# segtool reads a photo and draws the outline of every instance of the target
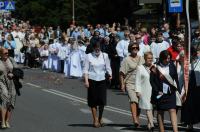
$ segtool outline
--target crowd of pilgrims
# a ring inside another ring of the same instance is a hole
[[[183,48],[184,42],[184,35],[185,37],[184,29],[180,29],[172,30],[167,22],[160,27],[153,26],[149,29],[138,24],[135,28],[114,23],[113,25],[106,24],[104,25],[98,24],[94,26],[89,24],[85,27],[81,26],[70,25],[66,30],[62,29],[58,25],[55,29],[52,27],[42,27],[39,32],[27,22],[21,21],[17,23],[13,22],[10,20],[6,20],[6,24],[1,25],[0,46],[8,49],[9,55],[18,63],[33,68],[41,67],[44,71],[48,70],[53,72],[64,73],[65,77],[70,78],[82,78],[84,71],[84,65],[87,54],[92,53],[94,48],[93,46],[98,42],[100,45],[100,50],[108,54],[112,71],[112,78],[110,87],[117,89],[121,89],[120,80],[121,74],[127,70],[125,64],[126,59],[131,53],[129,47],[131,43],[137,43],[139,47],[131,47],[134,48],[138,48],[137,56],[142,57],[144,63],[144,56],[152,55],[154,64],[159,64],[160,57],[160,53],[164,52],[170,53],[170,61],[172,61],[177,72],[177,82],[180,87],[179,91],[180,95],[184,92],[183,83],[183,62],[184,52]],[[135,107],[139,107],[137,101],[135,101],[137,106],[131,105],[131,109],[134,123],[136,124],[135,126],[139,125],[139,122],[136,116],[133,112],[137,113]],[[154,128],[151,111],[147,111],[147,115],[149,120],[149,127]],[[147,92],[151,93],[151,89],[145,90],[141,88],[138,92],[144,92],[137,95],[137,97],[142,95],[149,96]],[[200,35],[197,29],[193,38],[195,42],[200,40]],[[172,122],[174,132],[177,131],[176,126],[177,125],[175,119]],[[190,125],[200,121],[200,117],[197,118],[199,119],[186,123]],[[145,70],[140,67],[140,71],[135,72],[138,74],[142,74]],[[196,76],[195,80],[198,80],[194,83],[200,83],[199,76]],[[140,86],[142,82],[137,79],[137,85]],[[196,51],[194,55],[199,56],[199,51]],[[152,110],[154,108],[150,105],[148,109]],[[173,120],[173,112],[169,111]],[[196,67],[199,69],[199,64],[197,63]],[[7,26],[9,22],[11,26]],[[162,124],[160,128],[162,132]],[[200,114],[194,113],[198,116]],[[167,87],[170,84],[166,84]],[[123,65],[123,68],[120,66]]]

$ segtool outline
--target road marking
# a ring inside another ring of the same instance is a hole
[[[80,111],[86,114],[90,114],[92,112],[90,110],[86,109],[80,109]]]
[[[85,104],[87,104],[87,100],[83,98],[82,98],[69,94],[56,90],[52,89],[46,90],[48,89],[42,89],[43,91],[51,93],[65,98],[75,101]],[[131,112],[126,110],[121,109],[114,107],[110,106],[106,106],[105,109],[105,110],[110,111],[121,114],[129,116],[131,116]],[[148,120],[146,116],[147,115],[140,114],[140,119]],[[171,123],[171,121],[165,120],[163,121],[166,123]],[[200,127],[193,127],[196,129],[200,129]],[[179,128],[187,128],[185,127],[179,126]],[[116,127],[117,130],[119,130],[119,127]],[[154,118],[155,121],[158,119]]]
[[[28,85],[38,88],[43,88],[41,86],[30,83],[25,83]]]
[[[102,119],[103,123],[108,124],[110,124],[114,122],[108,119],[103,117]]]
[[[59,91],[52,89],[48,89],[48,90],[46,89],[42,89],[43,91],[53,94],[60,96],[64,98],[65,98],[75,101],[85,104],[87,104],[87,100],[73,95],[69,94]],[[129,116],[131,116],[131,112],[129,111],[124,110],[117,108],[109,106],[107,106],[106,105],[105,110],[113,112],[118,113]],[[140,118],[146,120],[147,120],[146,115],[142,115],[141,113]],[[165,121],[168,122],[170,121]]]

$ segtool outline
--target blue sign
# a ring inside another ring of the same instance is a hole
[[[6,1],[4,2],[5,10],[15,10],[15,2],[11,1]]]
[[[5,9],[4,2],[0,1],[0,10],[1,10]]]
[[[15,2],[13,1],[3,1],[5,2],[1,1],[0,2],[0,10],[15,10]]]
[[[171,13],[178,13],[183,12],[183,0],[168,0],[168,5],[170,14]]]

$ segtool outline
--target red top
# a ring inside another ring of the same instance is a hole
[[[171,56],[172,56],[172,60],[175,61],[180,52],[176,50],[173,49],[172,46],[168,48],[167,51],[170,52]]]

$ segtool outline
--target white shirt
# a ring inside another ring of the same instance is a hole
[[[171,86],[167,85],[169,84],[163,83],[163,92],[164,94],[168,94],[168,91],[170,90],[169,87]],[[161,64],[161,68],[163,72],[166,72],[164,73],[169,75],[169,65],[166,66],[162,65]]]
[[[116,48],[116,49],[118,56],[122,57],[123,58],[127,57],[128,55],[128,48],[130,40],[122,40],[118,42]]]
[[[140,56],[144,56],[145,51],[146,52],[149,52],[150,50],[150,46],[149,45],[145,45],[143,42],[139,44],[139,48],[140,48],[139,52],[137,54]]]
[[[46,56],[44,57],[49,56],[49,52],[47,48],[47,50],[42,49],[40,52],[40,54],[43,58],[43,56]]]
[[[69,46],[66,44],[62,45],[59,47],[58,57],[61,59],[59,60],[64,60],[68,57],[69,51]]]
[[[88,74],[88,78],[92,80],[99,81],[105,80],[105,74],[106,70],[111,76],[112,74],[112,73],[110,65],[110,61],[107,54],[101,52],[99,56],[98,57],[93,53],[87,54],[85,60],[84,68],[83,72],[84,74]]]
[[[153,54],[154,60],[155,63],[155,60],[159,58],[160,52],[164,51],[162,50],[167,50],[170,46],[170,44],[168,42],[164,41],[161,43],[157,43],[153,42],[150,46],[150,47]]]

